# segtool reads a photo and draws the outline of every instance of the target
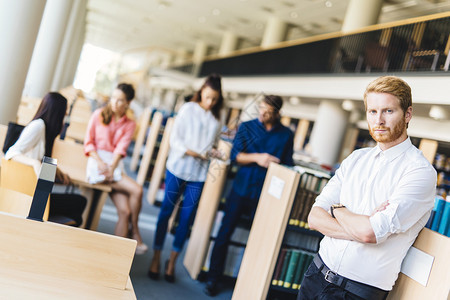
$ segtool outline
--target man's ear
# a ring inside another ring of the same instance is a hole
[[[408,123],[409,123],[409,122],[412,118],[413,109],[412,106],[409,106],[405,113],[405,122]]]

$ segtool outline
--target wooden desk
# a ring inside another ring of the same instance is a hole
[[[89,229],[96,230],[99,222],[101,212],[107,198],[108,194],[112,190],[110,186],[105,184],[91,184],[86,181],[86,172],[87,158],[84,154],[83,145],[73,142],[56,139],[54,144],[52,157],[57,159],[58,168],[69,175],[75,185],[79,187],[82,193],[87,199],[87,205],[82,217],[83,217],[83,222],[80,227]]]
[[[2,243],[0,258],[0,299],[136,299],[129,277],[129,273],[134,256],[136,241],[105,234],[62,225],[50,222],[39,222],[0,212],[0,239]],[[7,192],[0,195],[3,200],[9,196]]]

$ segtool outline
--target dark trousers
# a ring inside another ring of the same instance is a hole
[[[86,205],[87,200],[84,196],[77,194],[63,194],[51,193],[50,196],[50,208],[49,212],[50,216],[63,216],[71,219],[76,222],[75,226],[80,226],[82,222],[82,215]]]
[[[325,280],[324,276],[317,267],[313,261],[310,265],[305,274],[296,300],[379,300],[386,299],[387,295],[383,298],[375,297],[366,299],[353,294],[346,290]]]
[[[258,199],[254,199],[246,197],[243,197],[237,194],[232,190],[227,198],[224,216],[217,236],[215,241],[210,260],[210,266],[207,280],[217,282],[223,273],[228,249],[228,244],[240,218],[244,213],[249,214],[252,220],[253,218],[257,207]]]

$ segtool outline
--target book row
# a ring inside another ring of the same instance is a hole
[[[440,196],[436,196],[435,200],[435,204],[428,221],[425,227],[437,232],[450,238],[450,195],[448,195],[445,200]]]
[[[289,225],[302,227],[309,228],[307,222],[308,215],[314,202],[316,198],[328,181],[328,178],[323,178],[317,177],[311,174],[306,173],[301,176],[300,181],[290,216],[289,221]]]
[[[286,288],[295,290],[300,288],[301,281],[303,280],[304,273],[310,264],[314,256],[314,254],[303,251],[292,249],[283,248],[280,252],[275,269],[272,281],[272,285]]]

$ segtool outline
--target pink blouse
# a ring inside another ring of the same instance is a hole
[[[130,119],[125,115],[117,121],[112,120],[108,125],[103,124],[101,114],[102,108],[95,111],[91,117],[88,126],[84,142],[84,153],[88,156],[91,151],[103,150],[126,156],[126,151],[131,141],[136,125],[134,121]]]

